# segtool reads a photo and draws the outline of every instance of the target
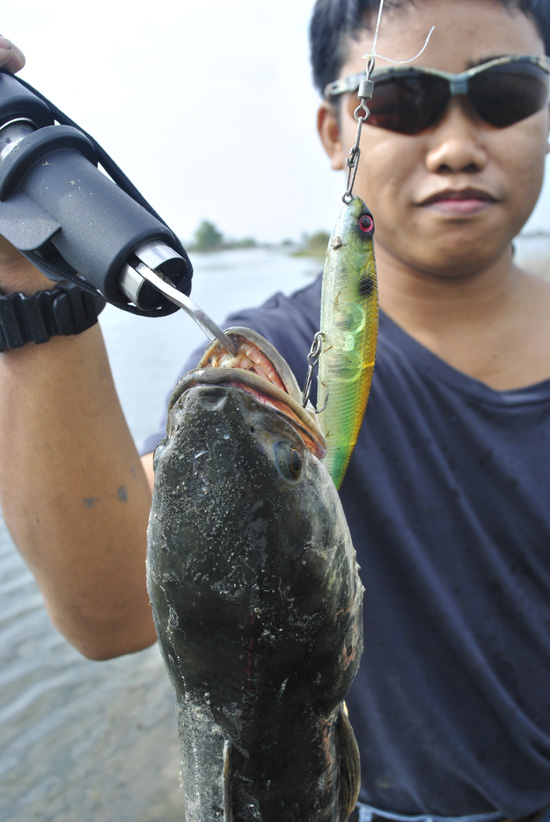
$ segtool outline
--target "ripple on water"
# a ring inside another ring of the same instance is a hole
[[[0,750],[0,822],[77,822],[169,822],[183,819],[182,799],[179,787],[179,759],[173,694],[156,646],[141,653],[106,662],[92,662],[81,657],[51,626],[34,580],[17,553],[0,520],[0,603]]]

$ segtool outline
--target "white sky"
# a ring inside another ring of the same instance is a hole
[[[315,132],[316,92],[312,89],[308,59],[307,28],[313,0],[130,0],[94,0],[86,5],[74,0],[27,0],[3,5],[1,31],[24,50],[28,62],[21,76],[41,91],[99,141],[183,241],[191,239],[201,219],[212,219],[227,237],[253,236],[265,242],[299,238],[303,232],[330,230],[339,211],[344,182],[342,175],[331,171]],[[542,198],[526,229],[549,229],[550,184],[547,179]]]

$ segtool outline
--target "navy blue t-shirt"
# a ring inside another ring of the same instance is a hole
[[[419,344],[382,312],[374,379],[365,418],[340,494],[359,560],[364,587],[364,651],[360,670],[346,701],[361,753],[361,801],[390,813],[458,816],[500,811],[508,818],[522,817],[550,803],[550,380],[525,389],[498,392],[452,368]],[[290,297],[277,294],[261,307],[232,316],[227,324],[253,327],[271,341],[290,364],[300,384],[304,382],[309,348],[319,324],[320,279]]]

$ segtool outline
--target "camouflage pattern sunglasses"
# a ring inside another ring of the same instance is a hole
[[[422,66],[413,67],[407,66],[375,69],[371,78],[374,82],[373,98],[367,103],[370,114],[366,124],[405,134],[417,134],[435,124],[442,116],[452,96],[465,95],[477,114],[483,121],[497,128],[506,128],[542,110],[550,102],[550,56],[505,56],[488,61],[457,74]],[[325,100],[331,101],[344,94],[356,91],[366,74],[362,73],[346,77],[328,84],[324,92]],[[350,95],[348,109],[352,115],[359,102]]]

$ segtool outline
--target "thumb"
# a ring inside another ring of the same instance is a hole
[[[6,38],[0,35],[0,67],[10,72],[14,73],[20,70],[25,64],[25,57],[19,48],[13,44]]]

